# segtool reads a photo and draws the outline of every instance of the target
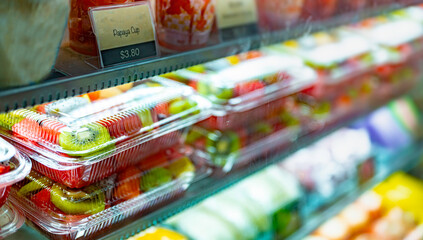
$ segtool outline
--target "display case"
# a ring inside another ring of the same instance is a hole
[[[0,220],[7,219],[0,229],[0,239],[21,227],[25,216],[27,224],[9,239],[23,239],[30,233],[33,239],[145,239],[170,236],[176,239],[281,239],[321,238],[331,240],[361,239],[363,222],[357,221],[355,214],[368,218],[364,225],[385,224],[389,220],[402,224],[408,220],[405,232],[419,233],[418,221],[408,219],[409,209],[403,203],[398,211],[393,205],[398,204],[385,192],[400,185],[384,184],[372,190],[388,202],[384,211],[356,207],[379,198],[368,197],[359,200],[345,210],[341,209],[396,171],[414,170],[421,152],[421,87],[423,48],[423,9],[420,0],[374,0],[370,1],[318,0],[109,0],[105,1],[65,0],[39,1],[23,0],[18,4],[7,1],[0,3],[0,22],[6,23],[0,30],[0,102],[0,136],[6,140],[0,143]],[[402,175],[405,185],[420,185]],[[8,37],[20,40],[12,45]],[[318,226],[336,215],[327,225]],[[338,232],[333,233],[332,226],[339,226]],[[2,177],[9,180],[2,185]]]

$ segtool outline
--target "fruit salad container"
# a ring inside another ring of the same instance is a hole
[[[302,13],[302,18],[306,21],[314,21],[325,20],[333,16],[336,12],[339,0],[304,0],[304,5]]]
[[[14,143],[16,147],[29,156],[33,161],[34,169],[54,180],[69,187],[76,188],[86,186],[129,166],[137,163],[146,157],[182,141],[180,137],[185,128],[209,116],[210,103],[203,98],[194,94],[192,89],[181,84],[161,79],[147,80],[119,95],[103,99],[89,100],[85,97],[75,97],[50,103],[30,109],[20,109],[0,116],[1,134]]]
[[[305,0],[288,0],[284,1],[278,0],[256,0],[257,4],[260,21],[260,25],[262,29],[271,30],[276,30],[289,28],[297,23],[301,16]]]
[[[22,155],[16,151],[14,147],[4,140],[0,138],[0,207],[2,207],[6,202],[9,195],[10,189],[12,185],[24,179],[26,175],[28,175],[31,169],[31,162],[26,156]],[[0,230],[1,233],[1,227]]]
[[[208,165],[217,169],[222,170],[216,172],[228,172],[234,168],[238,168],[250,163],[259,158],[265,156],[269,157],[269,155],[280,151],[300,135],[302,127],[302,119],[300,115],[286,108],[267,117],[246,127],[242,127],[235,130],[225,130],[207,129],[200,126],[193,126],[187,134],[185,139],[185,143],[195,147],[195,156],[198,162],[204,162]]]
[[[203,46],[208,43],[210,34],[214,23],[215,15],[215,4],[216,0],[193,0],[189,1],[167,0],[155,0],[156,16],[156,21],[157,33],[160,45],[170,50],[180,51],[184,51]]]
[[[301,57],[307,64],[318,72],[318,82],[314,88],[310,89],[307,93],[319,99],[323,99],[331,101],[338,97],[339,93],[346,90],[352,86],[360,83],[371,70],[373,64],[371,55],[372,45],[366,38],[345,29],[340,28],[327,32],[322,32],[306,36],[296,40],[292,40],[265,48],[265,51],[271,54],[288,53]]]
[[[25,219],[13,205],[9,203],[7,203],[0,208],[0,238],[3,239],[10,235],[14,233],[22,227],[25,222]]]
[[[174,146],[153,156],[138,164],[123,170],[109,177],[91,185],[76,189],[69,188],[62,184],[34,171],[24,180],[12,187],[11,195],[13,203],[22,210],[27,218],[52,239],[92,239],[114,225],[132,217],[140,217],[148,212],[181,196],[193,180],[203,173],[197,172],[196,166],[189,160],[193,150],[186,146]]]
[[[316,73],[310,68],[304,65],[299,58],[286,55],[281,55],[277,56],[263,56],[243,61],[237,64],[217,70],[213,70],[209,65],[196,66],[195,71],[189,70],[182,70],[178,71],[173,74],[173,79],[184,83],[194,88],[213,103],[212,112],[212,117],[200,124],[206,128],[222,130],[234,129],[240,126],[247,126],[251,123],[261,120],[271,112],[281,109],[284,105],[284,98],[299,92],[307,88],[311,88],[316,81],[317,77]]]

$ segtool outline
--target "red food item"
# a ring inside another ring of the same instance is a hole
[[[257,80],[256,81],[252,81],[243,83],[241,83],[235,86],[234,91],[234,95],[237,96],[241,96],[254,91],[265,88],[265,84]]]
[[[35,120],[26,118],[14,125],[13,124],[12,130],[14,135],[16,135],[21,138],[27,139],[29,141],[36,140],[41,136],[43,135],[42,132],[43,131],[40,125],[40,123]]]
[[[326,19],[330,17],[335,13],[337,6],[338,0],[305,0],[302,16],[304,19],[319,20]]]
[[[133,2],[133,0],[71,0],[71,10],[68,23],[69,29],[70,47],[74,50],[80,53],[88,55],[97,56],[97,44],[95,36],[93,32],[90,19],[88,13],[89,9],[93,7],[103,6],[108,5],[115,4],[119,4]]]
[[[287,27],[296,23],[301,15],[303,8],[304,0],[256,0],[259,11],[260,23],[264,28],[275,29],[281,29]]]
[[[114,198],[119,201],[123,201],[131,199],[136,197],[140,195],[141,194],[140,185],[140,177],[142,172],[137,168],[136,167],[132,167],[122,172],[118,175],[117,180],[120,184],[116,186],[114,193]]]
[[[164,103],[157,104],[154,109],[154,111],[155,111],[157,115],[162,115],[166,117],[170,115],[169,112],[169,104],[166,102],[162,102]]]
[[[114,116],[108,117],[97,122],[106,128],[108,129],[109,133],[112,138],[118,138],[122,136],[127,136],[132,135],[140,131],[142,127],[143,126],[140,118],[137,113],[132,113],[128,114],[121,114]]]
[[[95,101],[99,99],[100,97],[100,91],[94,91],[96,92],[91,92],[87,94],[91,101]]]
[[[0,175],[7,173],[10,171],[10,166],[0,166]]]
[[[41,209],[45,210],[46,209],[51,209],[56,208],[50,200],[51,197],[50,190],[46,188],[46,189],[41,190],[41,191],[31,197],[31,201],[38,207]]]
[[[161,45],[174,50],[189,50],[203,45],[207,43],[213,24],[215,15],[215,0],[156,0],[156,22],[159,41]]]
[[[139,167],[142,171],[146,171],[155,167],[163,166],[164,165],[168,162],[169,158],[169,156],[167,152],[165,150],[147,158],[140,162]]]

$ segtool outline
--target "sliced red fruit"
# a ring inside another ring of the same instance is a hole
[[[42,132],[43,131],[41,127],[39,122],[36,121],[31,119],[26,118],[16,124],[12,127],[13,134],[30,141],[38,141],[41,135],[42,137]]]
[[[37,105],[35,108],[37,112],[45,114],[46,113],[45,108],[46,106],[50,104],[51,103],[43,103],[45,104]]]
[[[257,80],[256,81],[252,81],[244,83],[241,83],[236,86],[235,85],[234,92],[235,96],[241,96],[254,91],[265,88],[265,84]]]
[[[142,124],[140,119],[138,115],[135,113],[131,113],[127,114],[121,114],[113,116],[108,117],[97,122],[106,128],[108,129],[109,133],[112,138],[118,138],[122,136],[127,136],[132,135],[138,132],[142,128]]]
[[[97,92],[91,92],[87,94],[90,100],[93,101],[98,100],[100,97],[100,91],[95,91]]]
[[[50,199],[51,193],[50,195],[50,190],[46,188],[47,189],[44,189],[39,192],[31,197],[31,201],[38,207],[41,209],[45,210],[46,209],[50,209],[54,208],[54,206]]]
[[[190,81],[188,85],[189,86],[196,90],[197,92],[197,83],[199,82],[195,81]]]
[[[10,166],[0,166],[0,175],[7,173],[10,171]]]
[[[47,120],[42,121],[41,126],[42,130],[41,135],[42,133],[41,138],[51,143],[55,144],[59,144],[59,137],[61,130],[62,129],[66,127],[67,126],[61,123],[50,119],[45,119]]]
[[[146,171],[152,169],[152,168],[162,166],[167,164],[169,158],[167,153],[165,152],[167,151],[162,151],[158,153],[147,158],[143,160],[138,164],[139,168],[143,171]]]
[[[158,104],[157,104],[154,109],[154,111],[155,111],[157,115],[161,115],[166,116],[166,117],[170,115],[169,110],[169,104],[166,102]]]
[[[116,187],[114,194],[114,198],[118,201],[128,200],[136,197],[140,195],[141,194],[140,185],[140,178],[142,173],[139,169],[135,167],[131,167],[120,173],[117,178],[118,185]]]

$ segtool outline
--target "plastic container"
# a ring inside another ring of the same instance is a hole
[[[288,28],[294,25],[300,18],[305,0],[256,0],[257,3],[261,27],[265,29],[271,30],[275,30]]]
[[[276,110],[280,110],[284,105],[284,98],[299,92],[307,88],[312,87],[317,78],[316,73],[311,69],[303,65],[302,61],[298,58],[285,55],[279,56],[264,56],[242,61],[237,64],[216,71],[211,69],[207,65],[194,68],[197,72],[186,70],[177,71],[173,74],[178,76],[177,80],[193,87],[202,95],[209,99],[213,104],[213,116],[200,125],[212,129],[224,130],[237,128],[243,126],[247,126],[251,123],[261,120],[270,113]]]
[[[0,115],[0,124],[3,128],[0,133],[12,141],[23,152],[28,154],[33,161],[34,169],[56,181],[73,188],[86,186],[140,161],[146,157],[169,147],[181,141],[180,137],[183,129],[209,116],[208,109],[211,105],[206,100],[194,94],[192,89],[177,83],[160,79],[144,81],[126,92],[109,98],[96,100],[91,102],[84,97],[76,97],[55,102],[46,105],[38,106],[34,109],[23,109]]]
[[[135,216],[140,217],[146,212],[180,197],[196,176],[196,168],[189,158],[192,152],[190,148],[185,146],[177,146],[152,156],[139,164],[122,171],[96,183],[83,188],[75,189],[68,188],[34,171],[23,181],[15,185],[12,189],[11,193],[13,203],[25,212],[26,217],[52,239],[92,239],[114,225]]]
[[[354,85],[360,84],[369,72],[371,73],[373,63],[371,55],[372,45],[367,39],[360,35],[352,32],[345,29],[339,28],[326,33],[326,32],[317,33],[303,37],[297,40],[292,40],[279,44],[268,47],[264,50],[273,54],[283,53],[290,53],[301,57],[307,64],[318,72],[319,78],[318,82],[315,87],[307,92],[316,98],[333,101],[340,95],[338,94],[345,92]]]
[[[333,16],[336,12],[337,8],[338,0],[305,0],[304,6],[302,14],[302,18],[305,20],[311,21],[324,20],[329,18]]]
[[[94,56],[98,55],[97,44],[96,38],[92,28],[92,25],[90,20],[89,13],[90,8],[115,4],[120,4],[134,2],[134,0],[70,0],[71,4],[71,8],[68,25],[69,31],[70,47],[74,50],[82,54]]]
[[[13,207],[10,203],[8,203],[0,208],[0,238],[3,239],[8,236],[12,234],[21,228],[25,222],[25,218],[20,214],[19,214],[18,210]]]
[[[270,157],[271,154],[275,154],[294,141],[300,133],[302,128],[302,117],[293,109],[288,108],[274,113],[261,120],[246,127],[239,128],[235,130],[229,130],[221,131],[214,129],[206,129],[199,126],[193,126],[188,133],[186,137],[186,143],[191,145],[196,149],[195,156],[198,160],[204,162],[209,165],[220,169],[224,172],[227,172],[234,168],[244,166],[263,156]]]
[[[16,152],[15,148],[4,140],[0,138],[0,208],[6,203],[10,191],[10,187],[17,182],[21,181],[27,175],[28,175],[31,169],[31,163],[27,157],[20,154]],[[1,228],[0,229],[0,237],[1,235]]]
[[[215,0],[199,0],[189,1],[167,0],[155,0],[156,14],[156,21],[157,33],[160,45],[170,50],[184,51],[200,47],[207,44],[213,25],[215,17]]]

